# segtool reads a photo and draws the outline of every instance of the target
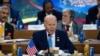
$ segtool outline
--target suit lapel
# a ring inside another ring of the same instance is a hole
[[[62,30],[66,30],[65,27],[66,26],[62,24]]]
[[[4,27],[5,35],[7,31],[7,23],[5,23]]]
[[[73,33],[75,34],[78,30],[77,31],[77,26],[75,22],[74,21],[72,25],[73,29]]]
[[[56,29],[55,38],[55,47],[59,47],[59,43],[60,39],[59,34]]]
[[[46,30],[44,30],[43,37],[43,43],[44,41],[43,45],[44,44],[48,47],[49,47],[48,44],[48,42]]]

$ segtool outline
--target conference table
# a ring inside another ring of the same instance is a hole
[[[94,47],[95,52],[96,56],[100,56],[99,53],[100,55],[100,47],[99,49],[100,45],[100,40],[96,40],[96,37],[99,31],[100,30],[85,30],[85,35],[86,33],[85,37],[86,35],[86,39],[90,39],[89,42],[90,47]],[[14,33],[14,38],[17,39],[21,38],[26,39],[31,39],[32,35],[34,35],[33,32],[34,34],[35,30],[15,30]],[[6,54],[13,52],[12,51],[12,43],[10,42],[8,43],[0,43],[1,46],[2,44],[2,52]],[[24,53],[26,53],[26,49],[29,41],[20,41],[18,42],[17,43],[17,47],[22,47],[23,54]],[[84,52],[84,48],[85,44],[84,43],[74,42],[73,43],[77,49],[79,53],[83,53]],[[95,40],[94,41],[94,39],[95,39]]]
[[[34,36],[34,32],[39,30],[14,30],[14,38],[16,39],[21,38],[30,39],[32,36],[33,34]],[[86,40],[87,39],[97,39],[98,32],[100,31],[100,30],[84,30]]]
[[[100,54],[100,40],[91,40],[89,42],[90,47],[94,47],[94,50],[95,50],[95,54],[97,54],[97,55]],[[0,43],[2,45],[2,51],[3,53],[7,54],[12,52],[12,42],[9,42],[9,43]],[[23,53],[26,53],[26,49],[29,41],[19,41],[17,42],[17,47],[21,47],[22,48]],[[84,52],[84,46],[86,45],[84,43],[75,42],[73,43],[77,49],[79,53],[83,53]],[[100,56],[100,55],[99,56]]]

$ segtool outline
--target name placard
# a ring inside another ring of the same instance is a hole
[[[83,24],[83,30],[97,30],[97,25],[95,24]]]

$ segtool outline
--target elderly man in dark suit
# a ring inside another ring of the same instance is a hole
[[[38,12],[38,16],[37,14],[38,20],[40,20],[43,24],[44,20],[44,17],[47,15],[55,15],[57,19],[58,20],[56,21],[61,20],[62,15],[61,12],[56,11],[53,7],[54,7],[52,1],[50,0],[45,0],[43,4],[43,11]]]
[[[83,25],[74,21],[75,13],[72,9],[71,9],[65,8],[67,9],[64,9],[62,13],[63,15],[62,16],[62,20],[57,23],[57,29],[60,30],[66,31],[71,40],[75,40],[74,39],[75,36],[77,38],[79,34],[83,31]]]
[[[56,30],[57,21],[55,16],[51,15],[47,15],[44,19],[44,22],[45,30],[39,31],[34,33],[33,36],[32,40],[34,41],[37,48],[40,52],[41,53],[45,54],[46,53],[48,52],[48,48],[50,52],[53,53],[53,47],[59,47],[61,51],[62,50],[69,50],[70,54],[71,53],[75,52],[73,51],[76,50],[76,49],[69,39],[68,38],[67,34],[66,33],[66,32],[58,30]],[[50,38],[51,38],[51,42],[52,42],[50,46],[49,39]],[[51,36],[53,37],[50,37]]]
[[[3,29],[4,30],[2,34],[2,37],[4,37],[4,39],[13,39],[14,27],[10,24],[7,22],[10,10],[9,7],[5,6],[2,6],[1,9],[1,13],[0,22],[0,26],[3,27],[1,30]]]
[[[98,19],[100,22],[100,0],[97,0],[97,5],[93,7],[88,10],[88,15],[86,15],[86,24],[92,24],[90,23],[94,24],[97,22],[94,22]]]

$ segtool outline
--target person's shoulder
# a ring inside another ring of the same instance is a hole
[[[44,11],[42,10],[37,13],[44,13]]]
[[[60,37],[64,38],[67,37],[67,32],[62,30],[56,30],[56,34]]]
[[[5,25],[6,27],[11,29],[14,30],[14,26],[10,23],[7,23],[6,21]]]
[[[74,24],[83,26],[83,23],[81,23],[73,21]]]
[[[53,10],[54,13],[58,13],[61,14],[61,12],[56,10]]]
[[[97,8],[97,4],[96,6],[91,7],[89,10],[92,10]]]
[[[61,34],[66,33],[65,31],[61,30],[57,30],[55,31]]]
[[[60,20],[56,23],[58,24],[62,24],[62,21]]]
[[[11,26],[13,25],[7,22],[4,24],[7,25]]]

